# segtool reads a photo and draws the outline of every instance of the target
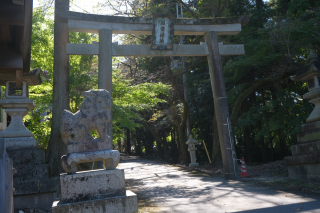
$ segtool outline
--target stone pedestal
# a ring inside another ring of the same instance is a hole
[[[125,190],[125,184],[124,171],[116,168],[120,160],[120,153],[116,150],[112,150],[112,141],[110,137],[107,133],[107,124],[110,120],[112,99],[110,93],[104,89],[84,91],[82,94],[85,98],[82,103],[79,111],[74,114],[66,110],[62,113],[60,125],[60,129],[62,140],[67,146],[68,154],[61,157],[62,166],[66,174],[61,174],[60,178],[61,196],[60,201],[54,203],[52,207],[52,213],[59,213],[71,212],[75,213],[89,213],[93,212],[98,213],[113,213],[120,212],[132,213],[138,211],[137,200],[137,196],[133,193]],[[81,163],[90,162],[96,162],[103,161],[104,170],[94,170],[78,172],[77,165]],[[90,132],[94,130],[98,132],[100,138],[93,138]]]
[[[0,132],[0,139],[2,137],[8,154],[13,161],[13,166],[16,168],[17,172],[13,177],[13,185],[15,189],[14,194],[14,208],[17,209],[29,208],[34,209],[49,210],[52,206],[54,199],[54,194],[56,190],[57,183],[57,179],[51,179],[49,175],[49,165],[45,163],[45,152],[39,149],[39,144],[33,137],[33,133],[28,130],[24,125],[23,121],[23,117],[27,114],[29,110],[34,108],[33,100],[26,98],[25,92],[24,92],[22,97],[13,97],[7,96],[7,99],[0,100],[0,104],[11,117],[11,123],[4,131]],[[26,86],[24,82],[24,88]]]
[[[297,144],[292,146],[291,147],[293,156],[285,157],[284,160],[288,167],[289,174],[289,178],[302,181],[308,181],[318,183],[320,183],[320,121],[309,123],[302,126],[302,133],[297,134]]]
[[[20,138],[13,138],[16,140],[7,139],[6,137],[5,142],[10,145],[7,148],[8,155],[12,158],[14,167],[16,168],[17,172],[13,177],[13,185],[15,189],[14,196],[14,208],[17,209],[30,208],[34,209],[49,210],[51,207],[54,200],[54,193],[56,192],[56,188],[58,184],[58,180],[50,178],[49,173],[49,165],[44,163],[45,159],[45,155],[44,151],[36,148],[33,144],[29,147],[25,146],[23,148],[17,149],[17,147],[11,146],[9,142],[12,141],[19,144],[23,144],[23,142],[28,141],[24,138],[18,139]],[[38,146],[38,142],[33,139],[37,144]]]
[[[137,197],[132,191],[127,190],[126,195],[114,197],[103,199],[99,199],[80,202],[76,202],[71,204],[62,204],[58,202],[59,201],[54,202],[52,209],[52,213],[66,213],[68,212],[77,213],[129,213],[138,212]]]
[[[124,170],[116,169],[110,170],[95,170],[78,172],[71,175],[61,174],[60,178],[61,190],[61,200],[53,203],[52,210],[53,213],[63,213],[67,212],[80,213],[89,213],[93,212],[98,213],[117,213],[115,212],[124,213],[138,212],[137,197],[132,191],[126,191],[125,186]]]

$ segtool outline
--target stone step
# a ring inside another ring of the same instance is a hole
[[[36,180],[18,181],[14,181],[13,185],[15,189],[14,194],[14,195],[18,195],[29,194],[38,193],[53,192],[57,191],[58,182],[58,178],[50,178],[52,179]]]
[[[292,154],[294,156],[298,155],[311,154],[315,154],[320,153],[320,141],[316,141],[318,142],[313,142],[305,143],[294,145],[291,146]]]
[[[17,150],[13,151],[8,151],[9,156],[13,161],[13,163],[14,167],[22,164],[26,164],[37,165],[44,164],[45,160],[45,155],[44,151],[40,150]]]
[[[284,158],[284,163],[287,165],[306,164],[311,164],[320,163],[320,153],[316,153],[318,154],[307,154],[303,155],[289,156]]]
[[[304,132],[318,129],[319,131],[320,129],[320,122],[318,121],[315,122],[307,123],[301,126],[302,130],[302,132]]]
[[[320,182],[320,163],[316,164],[311,164],[293,165],[288,165],[289,178],[292,179],[301,181],[305,181],[314,182],[319,184]]]
[[[14,164],[14,168],[18,171],[17,172],[13,177],[14,182],[19,181],[31,180],[35,180],[48,179],[49,177],[49,165],[47,164],[43,164],[39,165],[23,165],[15,166]]]
[[[320,137],[320,129],[312,129],[314,130],[306,131],[305,131],[301,133],[297,134],[297,143],[301,144],[302,143],[306,143],[319,141]]]
[[[124,169],[114,169],[112,170],[92,170],[80,172],[71,175],[63,174],[60,175],[61,197],[60,203],[71,203],[83,201],[88,200],[103,199],[108,197],[121,196],[125,195],[126,192],[125,185]]]

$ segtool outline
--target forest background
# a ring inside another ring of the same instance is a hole
[[[263,162],[282,160],[284,156],[291,155],[290,146],[296,143],[295,134],[301,132],[301,128],[314,106],[301,98],[307,91],[306,82],[294,82],[289,78],[303,68],[310,50],[319,54],[320,46],[320,0],[196,0],[192,1],[172,0],[140,0],[132,1],[120,0],[110,1],[106,0],[96,5],[96,11],[107,6],[112,9],[114,15],[137,17],[151,17],[155,13],[176,14],[176,3],[182,4],[184,18],[205,18],[250,15],[250,21],[238,35],[219,36],[219,42],[226,44],[244,44],[245,56],[222,56],[222,62],[231,120],[235,141],[237,157],[245,157],[248,162]],[[213,99],[207,61],[207,57],[129,57],[127,58],[113,58],[113,142],[116,148],[131,154],[161,158],[173,163],[188,163],[190,159],[185,142],[188,140],[187,129],[188,125],[193,138],[200,142],[197,147],[197,162],[209,162],[203,143],[207,145],[213,165],[221,165],[221,153],[214,113]],[[33,13],[31,69],[40,68],[44,71],[42,85],[30,87],[30,98],[34,100],[36,107],[25,119],[27,126],[33,133],[43,149],[47,150],[50,140],[52,100],[53,64],[54,4],[52,0],[43,0]],[[70,100],[70,111],[74,112],[78,111],[82,100],[81,92],[91,89],[97,89],[98,63],[97,56],[75,56],[70,56],[70,76],[69,80]],[[115,38],[122,44],[150,44],[151,36],[139,35],[122,35]],[[70,33],[70,43],[90,43],[98,41],[98,34]],[[204,41],[203,36],[184,36],[180,42],[180,36],[174,36],[174,43],[197,44]],[[182,67],[182,60],[185,60],[185,68]],[[77,1],[71,1],[75,6]]]

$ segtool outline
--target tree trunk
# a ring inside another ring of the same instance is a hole
[[[280,144],[281,153],[281,157],[283,157],[287,156],[287,149],[286,142],[285,138],[283,138],[280,131],[278,131],[278,136]]]
[[[126,140],[127,138],[126,142],[127,146],[126,153],[131,155],[132,153],[131,152],[131,148],[130,135],[130,131],[127,127],[127,135]]]
[[[269,137],[269,141],[271,152],[271,161],[275,160],[274,159],[274,153],[273,144],[272,140],[273,142],[273,137]]]
[[[163,150],[161,144],[161,143],[156,140],[157,151],[158,159],[162,159],[163,155]]]
[[[259,141],[259,142],[261,146],[261,150],[262,162],[265,163],[266,161],[266,147],[264,141],[264,136],[260,136]],[[259,122],[258,126],[258,130],[259,132],[262,128],[263,127],[261,122]]]
[[[119,138],[117,142],[118,147],[118,151],[121,152],[121,138]]]
[[[190,163],[190,156],[186,142],[187,142],[187,138],[185,132],[185,128],[183,128],[179,126],[181,128],[178,128],[179,136],[180,142],[179,140],[181,150],[183,163],[187,164]]]
[[[140,156],[142,154],[141,143],[140,133],[140,129],[137,129],[136,134],[137,136],[136,137],[137,141],[136,154]]]
[[[180,141],[179,132],[177,131],[176,130],[177,134],[177,140],[178,154],[179,155],[178,158],[178,162],[176,163],[181,163],[182,161],[182,156],[181,152]]]
[[[60,121],[61,115],[64,109],[69,109],[69,85],[68,81],[69,77],[69,57],[66,53],[66,46],[69,41],[69,32],[67,23],[61,23],[56,16],[55,18],[54,31],[54,56],[53,91],[52,123],[50,138],[46,155],[46,161],[50,166],[50,170],[51,176],[58,176],[64,172],[61,166],[61,161],[60,163],[61,156],[67,154],[67,149],[66,144],[64,144],[61,138],[60,129]],[[69,10],[69,0],[62,1],[55,1],[55,11],[62,10]]]
[[[162,157],[167,161],[168,161],[170,157],[169,154],[169,148],[166,140],[163,140],[159,134],[158,131],[155,131],[148,122],[144,120],[143,122],[146,127],[147,127],[154,137],[156,141],[156,142],[158,146],[158,143],[163,146],[163,152],[164,150],[163,157],[161,154],[161,158]]]
[[[248,126],[244,131],[244,138],[246,142],[247,152],[247,161],[251,163],[252,161],[252,148],[251,143],[250,130]]]

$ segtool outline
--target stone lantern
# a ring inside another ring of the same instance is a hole
[[[40,74],[42,69],[36,69],[21,77],[21,81],[17,84],[16,76],[12,75],[0,75],[0,85],[6,85],[5,98],[0,100],[0,107],[4,109],[6,113],[11,116],[11,121],[8,127],[0,132],[0,137],[4,142],[7,152],[13,161],[13,165],[17,172],[13,177],[13,187],[16,189],[13,195],[14,203],[14,208],[19,209],[27,208],[38,209],[51,209],[57,184],[58,184],[57,180],[49,178],[49,165],[44,163],[45,155],[44,150],[40,150],[38,141],[34,137],[33,133],[24,126],[23,117],[28,114],[28,111],[35,108],[33,100],[29,99],[28,90],[28,86],[40,85],[41,81]]]
[[[0,138],[5,138],[6,147],[10,149],[11,146],[15,148],[31,147],[35,147],[38,145],[37,141],[33,137],[33,133],[27,129],[24,125],[23,121],[23,117],[28,114],[28,111],[35,108],[33,100],[28,98],[28,91],[27,82],[23,81],[21,87],[17,86],[15,81],[6,81],[6,99],[0,100],[0,105],[5,111],[5,112],[11,116],[11,120],[10,124],[4,131],[0,132]],[[12,141],[13,140],[16,142],[12,143]]]
[[[320,121],[320,62],[318,59],[318,54],[314,53],[311,52],[308,56],[307,58],[307,62],[304,68],[300,71],[294,76],[290,76],[293,81],[306,81],[308,86],[308,92],[302,97],[305,99],[312,99],[308,102],[315,104],[315,108],[305,122],[309,123],[311,122]]]
[[[199,165],[200,164],[196,163],[196,154],[195,152],[197,149],[195,146],[197,142],[198,141],[194,140],[191,136],[190,139],[185,143],[188,144],[188,150],[190,154],[191,162],[189,165],[191,167],[199,167]]]
[[[297,139],[297,144],[291,146],[292,156],[285,157],[284,161],[288,167],[289,178],[302,181],[309,181],[313,182],[320,183],[320,112],[320,62],[317,54],[311,52],[307,58],[307,62],[303,69],[294,76],[290,76],[293,81],[306,81],[308,85],[308,92],[302,98],[311,100],[308,102],[315,104],[315,108],[309,116],[306,121],[307,123],[301,126],[302,132],[296,135]]]

